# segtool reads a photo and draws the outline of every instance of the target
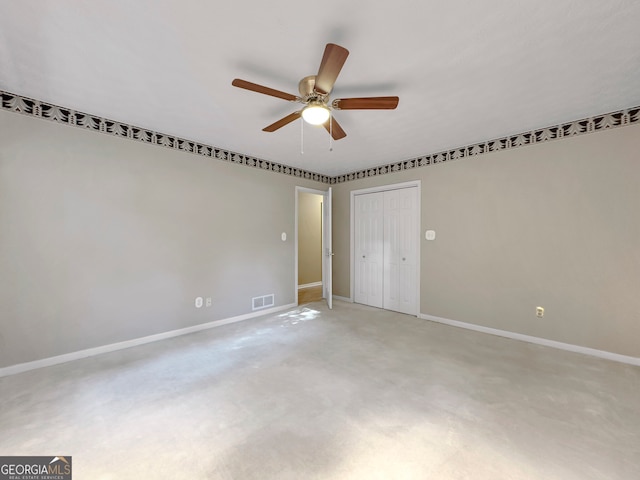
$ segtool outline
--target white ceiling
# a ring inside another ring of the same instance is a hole
[[[104,117],[272,161],[332,176],[620,109],[640,105],[640,2],[636,0],[396,0],[383,2],[336,0],[305,2],[286,0],[91,0],[0,0],[0,89]],[[392,111],[339,111],[334,115],[349,135],[329,148],[329,135],[322,127],[304,126],[304,155],[301,151],[301,120],[270,134],[260,129],[298,109],[299,105],[230,86],[237,77],[297,95],[298,80],[317,72],[326,42],[343,45],[351,52],[334,88],[332,98],[399,95],[399,107]]]

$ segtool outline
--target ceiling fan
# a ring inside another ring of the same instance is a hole
[[[241,88],[272,96],[293,102],[297,102],[305,105],[302,109],[292,113],[264,128],[263,131],[273,132],[301,117],[307,122],[314,125],[323,125],[335,141],[345,137],[346,133],[332,115],[332,110],[389,109],[395,109],[399,101],[398,96],[351,98],[336,99],[330,101],[329,96],[336,80],[349,54],[348,50],[338,45],[330,43],[326,45],[317,75],[305,76],[299,83],[300,96],[294,95],[257,84],[240,79],[234,79],[232,85]]]

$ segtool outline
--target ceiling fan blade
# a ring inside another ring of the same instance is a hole
[[[337,99],[332,102],[333,108],[344,110],[369,109],[395,109],[399,102],[399,97],[395,96],[391,96],[387,97],[375,97],[355,98]]]
[[[257,84],[240,79],[235,79],[232,81],[232,85],[237,87],[264,94],[291,101],[295,101],[299,100],[299,97],[288,93],[277,90]]]
[[[334,140],[338,140],[343,138],[347,136],[346,132],[342,128],[332,115],[329,120],[326,121],[323,125],[327,131],[331,134]]]
[[[263,131],[268,132],[273,132],[286,125],[298,119],[301,115],[301,111],[296,112],[292,113],[283,118],[264,128],[263,127]]]
[[[330,93],[349,53],[348,49],[335,44],[330,43],[326,45],[323,57],[315,81],[315,90],[319,93],[326,95]]]

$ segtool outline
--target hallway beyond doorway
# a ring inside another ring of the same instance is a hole
[[[298,291],[298,305],[301,305],[322,300],[323,285],[316,285],[310,287],[300,288]]]

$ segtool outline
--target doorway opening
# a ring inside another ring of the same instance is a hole
[[[331,189],[323,191],[300,187],[296,187],[296,202],[295,273],[296,297],[298,305],[326,299],[328,306],[332,308],[331,272],[332,268],[331,235]]]
[[[298,193],[298,285],[298,304],[303,304],[321,300],[323,296],[322,279],[322,219],[323,195],[303,191]]]

